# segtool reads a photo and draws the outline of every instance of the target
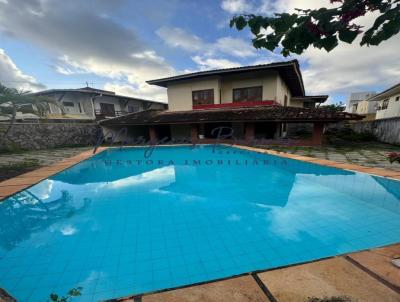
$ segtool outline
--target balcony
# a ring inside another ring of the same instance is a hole
[[[95,112],[96,119],[103,119],[111,117],[117,117],[125,115],[129,113],[130,112],[124,111],[103,111],[100,109],[96,109]]]
[[[193,109],[196,110],[201,109],[199,110],[210,109],[231,108],[249,107],[264,106],[280,106],[282,105],[274,100],[265,100],[263,101],[255,101],[239,102],[229,103],[213,104],[209,104],[193,105]]]

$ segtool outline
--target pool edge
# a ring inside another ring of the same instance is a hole
[[[376,283],[378,283],[399,294],[400,294],[400,285],[395,284],[378,273],[353,258],[353,255],[368,252],[374,253],[378,250],[393,247],[398,247],[400,251],[400,243],[394,243],[373,248],[360,250],[354,252],[338,254],[339,255],[325,257],[317,259],[295,263],[277,267],[252,271],[226,277],[204,281],[184,285],[180,286],[145,292],[104,300],[104,302],[137,301],[142,301],[142,297],[150,296],[187,289],[194,288],[199,288],[206,285],[219,283],[247,276],[253,277],[260,288],[266,295],[268,299],[267,301],[277,301],[274,296],[273,292],[269,291],[267,284],[259,278],[260,274],[276,271],[282,271],[291,268],[302,267],[316,263],[322,263],[334,259],[342,259],[348,262],[349,266],[354,267],[368,275],[369,277],[374,279]],[[168,300],[164,302],[170,302]]]
[[[400,180],[400,172],[389,170],[382,168],[376,168],[361,166],[359,165],[333,161],[331,160],[321,159],[299,155],[267,149],[252,147],[241,145],[234,145],[236,144],[230,146],[241,149],[259,153],[272,155],[301,161],[339,169],[356,172],[364,173],[376,176]]]
[[[99,154],[108,149],[108,147],[99,147],[94,154],[92,149],[82,152],[72,157],[66,158],[54,164],[48,166],[44,166],[37,169],[0,182],[0,203],[7,198],[36,184],[44,180],[49,177],[59,173],[80,163],[94,156]]]

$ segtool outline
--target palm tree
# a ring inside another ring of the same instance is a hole
[[[0,116],[5,116],[9,118],[9,123],[8,127],[1,137],[0,140],[0,145],[4,143],[10,132],[15,122],[16,118],[17,112],[28,113],[32,113],[37,115],[40,117],[45,117],[50,110],[50,103],[54,104],[59,107],[61,106],[54,100],[48,97],[32,95],[30,91],[18,90],[14,88],[10,88],[5,86],[0,83]]]

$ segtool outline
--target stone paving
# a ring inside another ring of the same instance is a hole
[[[71,157],[88,150],[92,147],[75,147],[71,148],[62,148],[42,150],[36,150],[14,153],[8,153],[0,154],[0,166],[9,165],[35,160],[34,161],[38,160],[40,166],[45,166],[53,164],[67,158]]]
[[[368,167],[379,168],[383,168],[395,171],[400,171],[400,163],[390,163],[387,158],[388,153],[395,152],[400,152],[400,146],[396,146],[376,143],[377,144],[365,144],[356,146],[336,147],[331,146],[309,147],[281,147],[261,146],[264,148],[277,150],[293,154],[312,157],[346,163],[355,164]]]
[[[400,255],[400,245],[393,245],[387,247],[369,250],[313,262],[260,272],[250,273],[244,276],[167,291],[117,300],[119,301],[134,302],[138,301],[149,302],[221,302],[225,301],[250,302],[260,301],[281,302],[300,302],[321,301],[326,298],[322,301],[380,302],[400,302],[400,269],[391,264],[392,258]],[[342,299],[328,300],[329,297],[344,297]]]

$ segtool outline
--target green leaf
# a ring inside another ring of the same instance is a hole
[[[58,301],[58,295],[53,293],[51,294],[50,295],[50,300],[56,302]]]
[[[325,38],[320,41],[323,48],[328,52],[329,52],[333,49],[338,45],[338,41],[336,36],[330,36],[326,38]]]
[[[344,42],[351,44],[355,39],[357,37],[358,33],[357,31],[353,31],[346,28],[344,29],[339,31],[339,39]]]
[[[260,16],[256,16],[248,20],[248,25],[250,28],[252,33],[255,35],[259,34],[261,28],[265,23],[263,19],[265,19],[264,18]]]
[[[236,27],[238,30],[242,30],[247,24],[247,23],[246,19],[242,16],[240,16],[236,18],[236,22],[235,23]]]

